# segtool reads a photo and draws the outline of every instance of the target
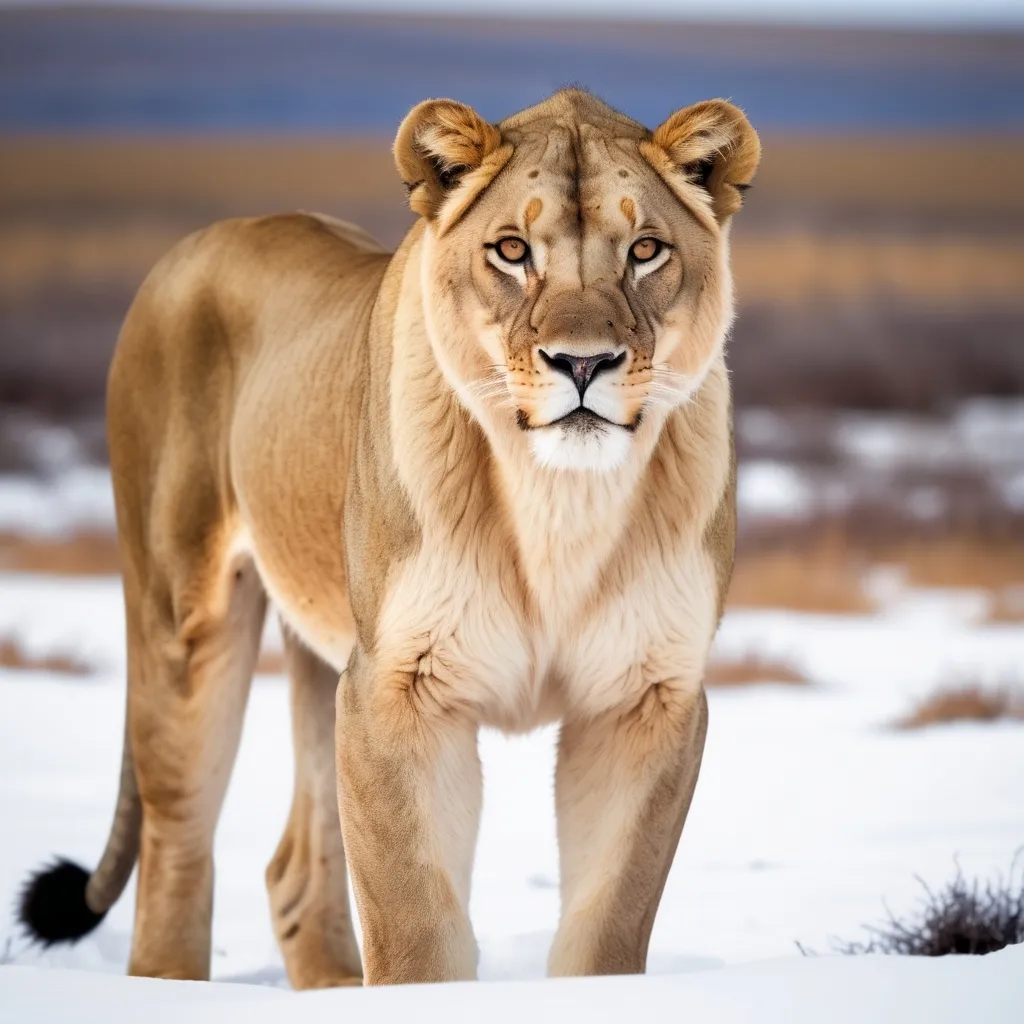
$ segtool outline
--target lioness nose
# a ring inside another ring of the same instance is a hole
[[[626,355],[625,351],[619,353],[605,352],[592,355],[581,356],[564,353],[549,354],[540,348],[540,356],[550,368],[567,376],[572,379],[581,397],[599,371],[613,369],[621,365],[625,360]]]

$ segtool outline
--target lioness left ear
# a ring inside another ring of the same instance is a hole
[[[393,148],[398,170],[409,192],[409,203],[414,212],[429,218],[434,217],[448,194],[455,189],[466,174],[479,168],[487,158],[501,146],[500,132],[495,126],[485,121],[470,107],[452,100],[436,99],[421,102],[407,115],[399,129]]]
[[[724,100],[715,98],[677,111],[655,130],[650,142],[640,144],[646,158],[673,187],[679,177],[704,189],[709,193],[716,219],[722,223],[742,206],[742,192],[752,181],[760,160],[761,147],[758,137],[742,110]]]

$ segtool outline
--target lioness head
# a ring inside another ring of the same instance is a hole
[[[713,100],[680,110],[652,133],[581,90],[568,90],[495,126],[467,106],[448,100],[429,100],[415,107],[399,129],[394,152],[414,210],[425,219],[421,272],[426,329],[442,370],[460,398],[492,439],[519,430],[539,464],[558,469],[610,470],[628,459],[639,432],[658,431],[668,411],[690,399],[720,352],[732,315],[732,289],[728,261],[728,224],[759,164],[760,142],[743,113],[725,101]]]

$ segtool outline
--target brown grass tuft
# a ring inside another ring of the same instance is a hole
[[[87,532],[65,537],[47,538],[4,533],[0,535],[0,570],[58,575],[107,575],[120,573],[120,560],[116,535],[111,533]]]
[[[902,566],[907,574],[907,582],[918,587],[958,587],[983,588],[997,591],[1006,588],[1019,588],[1024,578],[1024,546],[1020,542],[988,540],[963,536],[954,536],[907,544],[882,552],[883,560]]]
[[[780,683],[790,685],[806,685],[811,681],[795,667],[785,662],[749,654],[737,659],[712,659],[706,668],[705,684],[709,686],[722,687],[743,686],[766,683]]]
[[[29,671],[41,671],[80,676],[90,674],[92,670],[89,666],[69,656],[59,654],[42,656],[34,656],[27,654],[17,642],[9,638],[0,639],[0,668]]]
[[[808,612],[847,614],[866,614],[875,611],[875,605],[863,586],[864,561],[839,535],[828,535],[803,550],[787,548],[746,553],[738,557],[728,599],[730,607],[771,607]]]
[[[4,638],[0,640],[0,668],[27,671],[41,671],[78,676],[91,674],[92,667],[70,656],[58,654],[30,655],[14,639]],[[261,652],[255,672],[258,675],[285,675],[287,670],[283,652],[266,650]]]
[[[965,588],[987,590],[992,594],[990,622],[1021,623],[1024,618],[1024,548],[1019,539],[952,534],[896,543],[889,540],[854,536],[841,527],[828,526],[819,533],[807,527],[805,537],[757,538],[739,553],[729,596],[729,607],[775,607],[798,611],[843,614],[865,614],[877,611],[877,604],[864,585],[869,568],[885,566],[900,569],[907,586],[925,588]]]
[[[880,232],[869,235],[851,230],[834,233],[745,232],[731,251],[739,293],[745,302],[798,303],[896,294],[904,299],[945,307],[967,303],[1002,302],[1014,294],[1024,272],[1024,246],[1016,239],[981,237],[908,237]]]
[[[894,723],[895,728],[908,730],[961,721],[988,722],[1006,719],[1024,720],[1024,701],[1021,694],[1010,687],[986,689],[976,683],[942,688],[921,701],[911,713]]]
[[[1024,623],[1024,586],[1014,586],[998,591],[994,596],[986,621],[991,624],[1019,624]]]

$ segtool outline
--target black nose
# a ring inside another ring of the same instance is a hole
[[[549,354],[541,349],[540,356],[551,369],[564,374],[572,379],[581,397],[598,372],[616,368],[624,363],[626,355],[624,351],[616,355],[610,352],[599,353],[594,355],[578,356],[565,353]]]

